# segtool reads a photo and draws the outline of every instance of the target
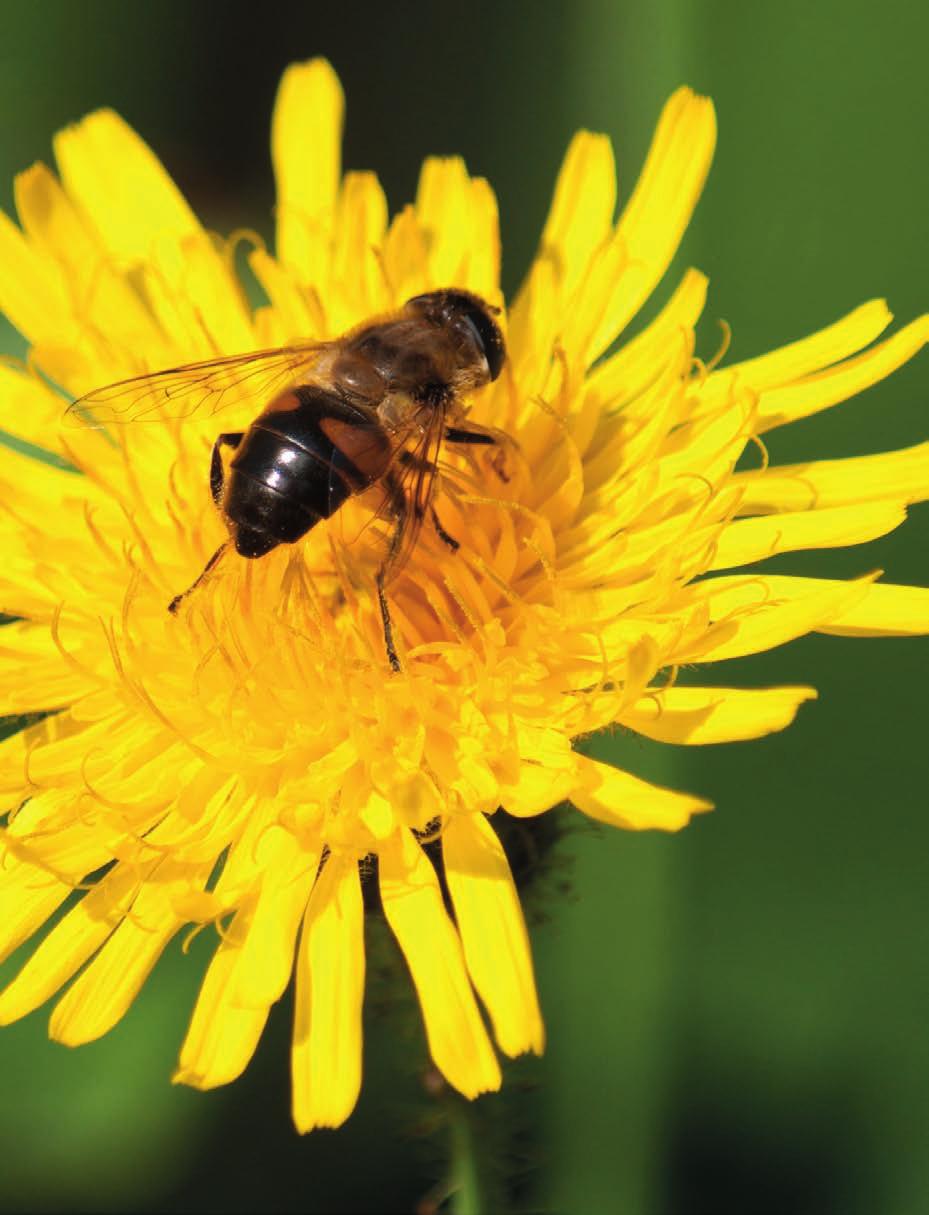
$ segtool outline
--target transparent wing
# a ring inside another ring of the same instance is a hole
[[[331,343],[301,343],[288,346],[188,364],[124,380],[96,389],[73,402],[65,413],[65,425],[99,427],[142,421],[161,421],[213,415],[236,404],[250,404],[253,414],[277,393],[301,381],[312,372],[322,352],[331,347]]]
[[[385,562],[385,578],[390,581],[401,571],[414,549],[424,521],[431,507],[433,490],[445,428],[446,411],[444,407],[430,407],[431,411],[415,440],[404,445],[398,452],[392,467],[392,491],[385,504],[390,510],[394,497],[401,496],[403,500],[402,514],[396,524],[397,533],[390,543]]]
[[[360,496],[358,513],[343,508],[337,512],[334,523],[340,542],[346,549],[366,552],[379,563],[388,582],[399,573],[415,547],[424,520],[429,510],[445,423],[445,410],[430,406],[428,410],[411,405],[404,421],[391,427],[389,433],[392,452],[387,470]]]

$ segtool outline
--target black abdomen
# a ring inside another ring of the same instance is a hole
[[[237,551],[245,557],[258,558],[280,544],[296,542],[321,520],[334,514],[350,496],[366,488],[379,476],[389,460],[389,445],[379,426],[367,415],[346,404],[343,399],[315,386],[303,386],[279,398],[246,432],[231,462],[223,496],[223,511],[230,525]]]

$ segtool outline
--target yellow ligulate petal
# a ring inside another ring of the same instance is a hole
[[[96,657],[94,644],[86,645],[86,637],[68,647],[74,662],[66,662],[47,627],[26,622],[14,622],[0,629],[0,714],[13,715],[67,706],[99,685],[91,670]]]
[[[675,687],[647,693],[618,718],[619,723],[647,737],[666,743],[701,745],[758,738],[785,728],[792,722],[800,705],[807,700],[816,698],[816,691],[808,687],[782,687],[765,689]]]
[[[638,414],[637,399],[654,380],[666,364],[668,343],[681,333],[691,331],[701,315],[705,301],[708,283],[708,277],[691,268],[686,273],[672,297],[654,320],[639,334],[592,371],[587,381],[587,389],[605,409],[618,410],[630,403]]]
[[[37,866],[15,860],[5,847],[0,836],[0,861],[2,865],[3,881],[0,885],[0,963],[37,931],[64,901],[74,888]]]
[[[435,1063],[451,1084],[470,1099],[485,1091],[498,1089],[501,1082],[500,1070],[481,1018],[467,974],[460,939],[444,908],[436,874],[430,862],[409,833],[405,832],[379,850],[379,880],[385,915],[410,968],[422,1010],[430,1052]]]
[[[687,824],[694,814],[712,809],[712,804],[702,799],[651,784],[619,769],[584,756],[578,756],[578,782],[571,794],[571,800],[578,809],[590,817],[613,826],[634,830],[654,829],[677,831]]]
[[[740,387],[758,392],[788,384],[837,363],[861,350],[875,340],[891,322],[892,316],[884,300],[873,300],[861,306],[831,325],[816,333],[761,356],[734,364],[712,373],[697,392],[703,406],[714,407]]]
[[[209,868],[199,872],[189,866],[164,862],[157,871],[156,878],[143,886],[132,907],[131,918],[125,918],[110,936],[94,959],[55,1007],[50,1022],[50,1037],[67,1045],[74,1046],[94,1040],[112,1028],[126,1012],[168,942],[180,926],[181,920],[173,905],[173,897],[207,879]]]
[[[360,1090],[362,1066],[362,1009],[365,969],[363,929],[364,910],[356,861],[331,855],[327,861],[307,906],[297,964],[295,1019],[292,1051],[293,1115],[298,1131],[306,1132],[318,1126],[336,1127],[346,1120],[354,1107]]]
[[[181,282],[183,294],[191,313],[188,329],[195,331],[198,326],[206,330],[214,350],[243,353],[255,348],[256,341],[244,292],[230,265],[221,258],[212,240],[205,233],[186,237],[180,245],[181,264],[174,267],[161,266],[166,272],[163,276],[171,283]]]
[[[471,215],[471,183],[463,160],[459,157],[430,157],[424,161],[419,180],[415,204],[415,214],[425,241],[430,275],[436,286],[467,285],[465,281],[473,239]]]
[[[298,339],[318,339],[327,336],[322,329],[323,319],[319,312],[311,307],[311,301],[284,267],[276,260],[262,250],[255,250],[249,257],[249,265],[272,304],[275,322],[281,329],[281,340],[292,341]]]
[[[576,781],[574,768],[552,767],[524,761],[520,766],[518,783],[514,788],[506,787],[501,790],[502,803],[507,812],[518,817],[532,817],[545,811],[569,797]]]
[[[17,211],[24,230],[35,247],[57,262],[66,270],[69,295],[75,314],[89,326],[109,344],[115,340],[123,343],[133,351],[161,345],[161,339],[150,313],[125,276],[119,272],[114,260],[98,242],[88,224],[47,166],[38,163],[15,178],[14,188]],[[47,340],[61,341],[60,333]]]
[[[427,243],[412,205],[407,205],[395,217],[389,228],[384,246],[384,263],[387,281],[393,289],[395,302],[399,303],[419,293],[436,287],[429,274]]]
[[[776,467],[765,471],[740,473],[733,478],[733,484],[743,490],[739,513],[752,514],[842,506],[890,498],[908,504],[929,498],[929,442],[904,449],[865,456]]]
[[[834,616],[816,627],[815,631],[844,636],[903,636],[929,634],[929,588],[878,583],[864,584],[864,592]],[[771,576],[764,579],[772,597],[785,600],[830,592],[844,585],[831,580],[782,576]]]
[[[445,870],[470,976],[491,1017],[497,1041],[506,1054],[512,1056],[528,1051],[540,1054],[544,1046],[544,1030],[536,992],[529,941],[518,896],[503,848],[487,819],[483,815],[452,816],[441,835]]]
[[[623,242],[615,238],[603,246],[594,259],[578,289],[565,310],[566,314],[560,336],[560,343],[566,354],[569,366],[588,367],[613,339],[618,331],[612,319],[611,298],[616,292],[617,284],[639,274],[639,265],[630,266],[630,258],[628,250]]]
[[[332,222],[341,172],[341,140],[344,109],[344,98],[340,83],[330,64],[321,58],[293,65],[284,72],[278,91],[272,123],[272,157],[277,189],[277,254],[281,261],[297,272],[303,281],[312,281],[317,274]]]
[[[200,990],[188,1032],[183,1045],[173,1081],[206,1090],[230,1082],[239,1076],[251,1059],[268,1016],[268,1007],[246,1007],[232,1002],[229,995],[235,986],[241,948],[236,944],[223,942],[213,957]],[[236,926],[234,921],[230,931],[235,931]]]
[[[268,841],[274,851],[263,861],[264,873],[261,889],[241,952],[233,1001],[246,1006],[266,1007],[280,998],[289,980],[293,967],[294,947],[299,926],[317,871],[319,851],[306,851],[288,831],[276,830]]]
[[[589,358],[597,356],[634,316],[666,270],[678,246],[701,192],[715,148],[716,122],[712,103],[684,87],[676,91],[665,105],[641,175],[617,226],[615,238],[625,252],[627,263],[589,348]]]
[[[100,948],[123,917],[142,882],[145,871],[137,867],[119,865],[102,878],[63,918],[40,944],[13,981],[0,996],[0,1024],[6,1024],[27,1014],[50,998]]]
[[[864,580],[849,582],[817,582],[813,589],[791,584],[816,581],[759,575],[750,577],[731,576],[712,579],[693,587],[692,592],[708,604],[711,621],[718,626],[706,637],[691,643],[672,658],[674,662],[717,661],[761,652],[818,629],[840,618],[866,596],[869,584]]]
[[[380,255],[387,228],[387,202],[377,177],[372,173],[348,173],[344,180],[336,209],[331,268],[332,280],[340,284],[341,290],[332,292],[326,300],[327,320],[331,331],[342,332],[358,322],[359,318],[375,315],[395,305],[389,295]]]
[[[56,135],[54,146],[62,180],[68,194],[77,203],[95,231],[99,244],[115,257],[131,263],[150,260],[160,245],[171,245],[184,237],[202,232],[198,220],[156,156],[140,137],[113,111],[104,108]]]
[[[820,373],[782,387],[762,392],[759,401],[759,428],[762,432],[813,414],[854,396],[888,376],[915,355],[929,339],[929,316],[922,316],[890,338],[860,355]]]
[[[805,549],[835,547],[864,543],[885,534],[901,524],[906,518],[905,508],[897,503],[880,502],[742,519],[729,524],[715,542],[713,559],[707,569],[719,570],[761,561],[778,553]]]
[[[0,361],[0,427],[8,433],[51,451],[61,452],[58,425],[64,412],[62,398],[36,377]]]
[[[31,342],[67,342],[76,338],[76,323],[60,268],[47,257],[35,249],[18,228],[4,213],[0,212],[0,308],[14,326]]]
[[[497,199],[489,183],[484,178],[473,178],[470,185],[472,240],[467,286],[492,303],[501,303],[499,282],[501,255]]]
[[[594,253],[610,234],[616,201],[616,175],[612,146],[607,136],[580,130],[572,139],[557,179],[552,204],[543,232],[538,256],[551,262],[566,298],[584,274]]]

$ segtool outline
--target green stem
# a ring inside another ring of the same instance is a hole
[[[476,1110],[472,1103],[453,1097],[448,1101],[448,1112],[450,1139],[450,1170],[452,1187],[451,1208],[453,1215],[488,1215],[487,1196],[485,1189],[485,1179],[482,1174],[482,1151],[475,1134]]]

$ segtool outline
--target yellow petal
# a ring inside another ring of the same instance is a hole
[[[0,863],[3,880],[0,884],[0,963],[37,931],[66,899],[73,888],[37,866],[14,859],[0,840]]]
[[[61,452],[58,428],[65,406],[60,395],[54,392],[37,377],[20,370],[10,364],[0,363],[0,429],[50,451]]]
[[[322,317],[312,307],[307,294],[286,268],[260,248],[249,255],[249,265],[272,304],[275,324],[282,329],[281,340],[290,341],[309,338],[318,339],[329,335],[323,332]]]
[[[198,875],[188,866],[165,862],[157,872],[157,879],[144,884],[132,906],[131,917],[123,919],[93,960],[55,1007],[50,1022],[50,1037],[72,1047],[99,1038],[116,1024],[128,1009],[168,942],[180,926],[181,920],[173,905],[173,897],[189,886],[206,880],[208,868]]]
[[[426,244],[430,276],[437,286],[463,284],[472,241],[470,180],[463,160],[459,157],[431,157],[424,160],[418,184],[415,206],[415,214]]]
[[[230,996],[236,985],[240,950],[238,943],[224,941],[215,954],[204,978],[173,1080],[205,1090],[230,1082],[239,1076],[251,1059],[267,1019],[268,1007],[248,1007],[233,1003]],[[236,930],[234,921],[230,931]]]
[[[654,829],[677,831],[687,824],[694,814],[712,809],[712,804],[702,799],[654,785],[613,766],[579,755],[578,772],[580,779],[571,795],[571,800],[578,809],[590,817],[613,826],[634,830]]]
[[[267,841],[274,848],[262,859],[264,870],[261,889],[242,949],[235,988],[231,998],[245,1006],[266,1007],[279,999],[289,981],[293,966],[297,931],[315,880],[320,852],[304,850],[289,832],[279,829],[270,833],[274,838]]]
[[[304,1133],[318,1126],[336,1127],[346,1120],[356,1103],[361,1083],[362,1061],[362,1009],[365,969],[363,929],[364,910],[356,861],[332,856],[327,860],[307,906],[297,965],[295,1016],[292,1052],[293,1116],[298,1130]]]
[[[625,252],[628,264],[618,283],[593,339],[589,353],[592,358],[601,352],[637,312],[666,270],[677,249],[701,193],[715,148],[716,122],[712,103],[686,88],[678,89],[665,105],[641,175],[616,228],[616,240]]]
[[[302,281],[311,281],[324,255],[331,226],[341,172],[341,141],[344,110],[344,98],[340,83],[330,64],[323,58],[292,65],[284,73],[278,91],[272,123],[272,157],[277,189],[277,254],[281,261],[297,272]]]
[[[32,343],[50,342],[66,342],[77,337],[75,321],[60,268],[35,248],[8,217],[0,211],[0,308],[14,326]]]
[[[706,407],[714,407],[738,389],[747,388],[759,392],[789,384],[840,362],[866,347],[880,335],[893,319],[884,300],[873,300],[859,307],[844,317],[814,334],[752,359],[733,364],[712,373],[698,389],[700,400]]]
[[[765,689],[675,687],[647,693],[619,717],[619,723],[647,737],[666,743],[702,745],[758,738],[785,728],[792,722],[800,705],[807,700],[816,698],[816,691],[808,687],[782,687]]]
[[[581,131],[573,137],[558,176],[550,211],[543,232],[538,256],[551,261],[566,298],[582,278],[594,253],[610,234],[616,201],[616,174],[612,147],[608,136]]]
[[[922,635],[929,633],[929,588],[880,583],[860,584],[865,590],[832,617],[816,626],[815,631],[836,635],[869,637]],[[770,595],[783,600],[833,592],[845,584],[823,579],[772,576],[765,579]]]
[[[736,521],[727,525],[714,543],[714,554],[708,570],[721,570],[760,561],[779,553],[814,548],[838,547],[863,543],[884,535],[904,522],[907,512],[901,504],[889,502],[873,503],[764,516]]]
[[[134,351],[152,347],[159,348],[162,340],[149,311],[87,223],[52,172],[43,164],[38,163],[16,177],[14,188],[17,211],[24,230],[35,247],[64,267],[73,310],[88,325],[92,319],[93,331],[102,336],[107,344],[117,339]],[[61,341],[61,333],[46,340]]]
[[[500,1067],[489,1042],[466,971],[461,941],[443,906],[438,880],[430,862],[409,833],[405,832],[379,850],[380,886],[385,915],[410,968],[424,1018],[430,1052],[437,1067],[453,1086],[469,1098],[501,1086]]]
[[[472,245],[469,251],[469,266],[467,286],[492,303],[502,303],[500,296],[500,269],[501,255],[498,208],[496,196],[489,183],[484,178],[473,178],[470,183],[472,239]]]
[[[53,143],[64,187],[93,227],[100,245],[115,257],[131,264],[151,259],[160,244],[172,245],[186,236],[200,234],[200,225],[185,199],[150,148],[115,112],[104,108],[58,134]]]
[[[771,649],[841,618],[867,595],[867,581],[833,582],[757,575],[741,577],[735,576],[712,579],[691,588],[691,592],[708,603],[711,621],[718,626],[709,636],[690,643],[673,657],[674,662],[719,661]]]
[[[674,294],[656,318],[639,334],[593,370],[587,381],[587,390],[606,408],[617,410],[635,402],[665,366],[668,342],[684,331],[692,330],[701,315],[706,297],[708,278],[692,268],[687,271]]]
[[[569,797],[576,782],[574,767],[557,766],[553,767],[525,760],[520,766],[518,782],[515,787],[504,787],[501,791],[502,804],[508,813],[518,817],[532,817],[544,812]]]
[[[470,976],[490,1015],[498,1045],[511,1057],[530,1050],[539,1055],[544,1047],[544,1030],[536,992],[529,941],[519,899],[502,845],[484,815],[461,815],[450,818],[442,835],[445,870]]]
[[[929,498],[929,441],[901,450],[843,459],[817,461],[737,474],[732,483],[743,491],[739,513],[752,514],[842,506],[894,498],[906,505]]]
[[[359,319],[380,313],[393,306],[384,273],[381,252],[387,225],[387,202],[377,177],[372,173],[349,173],[345,177],[339,197],[334,230],[331,271],[332,280],[340,286],[326,299],[327,321],[332,331],[341,332],[358,323]]]
[[[762,392],[759,400],[758,415],[760,433],[830,407],[854,396],[887,377],[916,354],[929,339],[929,316],[922,316],[888,339],[857,356],[819,373],[781,387]]]
[[[65,915],[40,944],[13,981],[0,996],[0,1024],[6,1024],[25,1015],[49,999],[97,951],[124,916],[142,881],[143,871],[136,867],[119,865],[104,877]]]
[[[69,646],[68,651],[74,662],[66,662],[53,640],[47,627],[24,622],[17,622],[0,629],[0,669],[3,673],[3,682],[0,686],[0,714],[15,715],[58,708],[69,705],[99,685],[91,672],[94,659],[90,652],[95,647],[79,643]]]

